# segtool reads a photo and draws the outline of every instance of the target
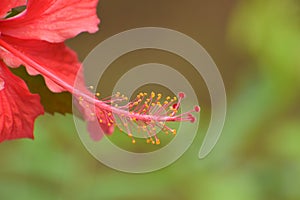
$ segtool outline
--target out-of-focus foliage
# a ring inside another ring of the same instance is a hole
[[[299,77],[300,71],[300,59],[299,55],[300,49],[300,2],[296,0],[288,0],[284,1],[278,0],[269,0],[265,1],[254,0],[250,1],[243,1],[238,5],[237,10],[232,19],[231,29],[232,41],[240,47],[249,52],[260,66],[263,72],[273,76],[273,79],[279,81],[279,84],[286,84],[295,81],[300,81]]]
[[[0,199],[46,199],[118,199],[122,200],[131,199],[196,199],[217,200],[221,199],[240,200],[254,200],[276,199],[295,200],[300,199],[300,113],[299,102],[300,58],[299,54],[300,40],[300,2],[295,0],[288,0],[284,1],[274,0],[261,1],[257,0],[249,1],[238,1],[233,11],[228,26],[230,42],[236,50],[248,53],[250,57],[246,66],[238,66],[241,68],[250,66],[256,73],[247,73],[247,69],[239,75],[239,85],[233,93],[227,94],[230,98],[227,121],[222,135],[219,142],[213,152],[203,160],[197,160],[199,144],[203,137],[204,130],[200,130],[199,134],[191,148],[175,163],[167,168],[153,173],[137,175],[127,174],[115,171],[104,166],[97,161],[85,150],[76,133],[71,116],[47,115],[38,119],[35,134],[36,138],[33,142],[28,140],[8,142],[0,145],[1,158],[0,177]],[[207,124],[209,119],[204,116],[201,120],[201,124]]]

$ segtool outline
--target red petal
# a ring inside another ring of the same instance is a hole
[[[31,40],[22,40],[6,36],[0,36],[0,45],[5,50],[0,50],[0,56],[6,63],[8,66],[17,67],[23,64],[31,75],[40,74],[45,78],[47,86],[54,92],[69,91],[67,92],[73,93],[73,86],[76,79],[78,79],[77,88],[82,95],[89,96],[91,99],[95,97],[86,89],[82,73],[80,72],[81,66],[77,59],[76,54],[62,43],[54,44],[43,41]],[[81,112],[88,121],[96,120],[90,115],[93,113],[91,102],[86,102],[82,105],[78,105]],[[101,123],[101,127],[105,133],[109,134],[113,132],[113,126],[109,127]],[[80,98],[80,94],[77,94],[76,98]],[[87,103],[90,107],[85,107]],[[106,116],[107,112],[103,111]]]
[[[62,42],[67,39],[73,37],[82,32],[87,31],[90,33],[95,33],[98,29],[99,20],[96,14],[96,8],[98,0],[34,0],[28,0],[27,8],[24,14],[9,20],[0,21],[0,33],[23,39],[34,39],[45,40],[51,42]]]
[[[105,125],[107,124],[101,123],[99,125],[99,121],[95,120],[93,121],[88,121],[87,128],[89,132],[90,136],[90,138],[94,141],[98,141],[102,139],[104,135],[104,134],[109,135],[111,135],[114,131],[114,125],[110,126]]]
[[[26,5],[26,0],[1,0],[0,3],[0,18],[4,18],[7,13],[13,8],[24,5]]]
[[[58,92],[67,91],[72,92],[72,88],[77,74],[81,66],[80,62],[78,61],[76,53],[67,47],[62,43],[55,44],[37,40],[22,40],[6,36],[0,36],[0,45],[7,51],[0,50],[0,58],[2,58],[8,66],[15,67],[19,67],[21,64],[25,65],[28,72],[31,75],[41,74],[45,79],[45,81],[50,90],[54,92]],[[58,85],[59,81],[62,84]],[[53,82],[57,79],[56,83]]]
[[[73,102],[75,105],[79,110],[79,112],[83,114],[84,119],[86,119],[88,124],[88,130],[92,139],[96,141],[100,140],[102,138],[103,134],[104,133],[109,135],[113,133],[114,131],[114,125],[112,121],[110,126],[108,125],[109,121],[108,122],[109,119],[114,120],[114,118],[111,112],[112,111],[102,110],[97,106],[97,102],[95,105],[84,100],[84,98],[78,98],[79,100]],[[91,96],[89,97],[94,98],[94,96],[92,96],[92,94],[85,90],[85,94]]]
[[[24,81],[10,72],[3,62],[0,62],[0,82],[2,82],[0,89],[0,142],[7,140],[22,138],[33,138],[33,129],[34,121],[36,117],[44,113],[43,108],[40,103],[40,96],[30,93]]]
[[[88,126],[87,128],[90,134],[91,139],[95,141],[97,141],[101,140],[104,134],[103,135],[103,131],[100,127],[97,121],[90,121],[89,123],[88,121]]]

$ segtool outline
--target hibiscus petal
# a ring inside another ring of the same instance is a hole
[[[62,42],[67,39],[75,36],[82,32],[86,31],[90,33],[95,33],[98,29],[99,20],[96,14],[96,7],[99,0],[42,0],[28,0],[27,8],[24,14],[9,20],[4,20],[0,21],[0,33],[23,39],[34,39],[45,40],[51,42]]]
[[[30,93],[24,81],[10,72],[3,62],[0,61],[0,85],[2,85],[0,88],[0,142],[5,140],[9,140],[21,138],[33,138],[33,127],[34,121],[36,117],[44,113],[43,108],[40,103],[40,98],[38,95]]]
[[[49,89],[54,92],[58,92],[67,91],[74,94],[74,82],[77,81],[76,85],[76,89],[80,91],[79,94],[74,95],[79,99],[83,96],[86,98],[93,99],[94,95],[87,90],[85,86],[81,65],[78,60],[76,54],[62,43],[55,44],[36,40],[22,40],[2,35],[0,38],[0,47],[2,46],[2,50],[0,49],[0,58],[2,58],[6,64],[13,67],[17,67],[21,65],[25,66],[30,75],[41,74],[45,79],[45,81]],[[92,107],[92,101],[84,101],[81,106],[79,103],[78,106],[85,119],[89,121],[93,121],[97,119],[90,114],[94,113],[99,113],[98,108],[94,109]],[[109,127],[105,124],[101,124],[101,127],[105,133],[109,134],[113,132],[113,126]],[[101,111],[107,116],[108,111]]]
[[[26,0],[1,0],[0,3],[0,19],[5,17],[8,12],[13,8],[20,6],[26,5]]]
[[[5,49],[0,50],[0,56],[8,66],[15,67],[19,67],[20,65],[24,65],[30,75],[34,75],[41,74],[45,79],[45,81],[49,89],[54,92],[58,92],[67,91],[72,92],[72,87],[81,66],[80,62],[78,60],[76,53],[67,47],[62,43],[55,43],[55,44],[44,41],[34,40],[22,40],[2,35],[0,38],[0,46]],[[57,79],[57,83],[53,82]],[[60,82],[60,85],[56,84]]]
[[[79,98],[77,99],[73,99],[74,101],[73,102],[76,107],[83,116],[84,120],[85,118],[87,122],[87,127],[90,134],[90,136],[93,140],[97,141],[101,139],[104,133],[108,135],[111,135],[114,131],[114,126],[112,122],[110,126],[107,124],[109,123],[108,119],[114,120],[114,118],[110,110],[103,110],[96,104],[89,103],[89,102],[84,100],[84,98]],[[91,93],[87,91],[87,92],[84,93],[92,98],[94,98]]]
[[[104,133],[102,129],[100,127],[98,122],[96,121],[90,121],[92,122],[88,122],[87,128],[89,132],[90,136],[90,137],[93,141],[97,141],[101,140],[104,135]]]

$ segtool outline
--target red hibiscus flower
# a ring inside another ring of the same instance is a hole
[[[124,103],[128,98],[119,94],[100,100],[86,89],[81,71],[81,65],[75,53],[64,45],[64,41],[84,31],[92,33],[97,32],[99,20],[96,15],[97,0],[26,0],[0,0],[0,141],[21,138],[33,138],[33,125],[36,117],[44,113],[43,108],[40,103],[40,99],[38,95],[30,93],[24,81],[10,72],[7,66],[15,68],[24,65],[30,75],[42,75],[48,88],[53,92],[61,92],[66,91],[72,93],[80,110],[88,121],[88,129],[93,140],[100,140],[104,133],[111,134],[114,130],[115,124],[130,137],[134,144],[133,132],[144,132],[148,143],[161,144],[156,134],[159,130],[176,134],[176,130],[167,126],[165,122],[189,121],[194,123],[195,119],[191,113],[201,111],[198,106],[186,113],[176,114],[184,96],[183,92],[173,98],[167,97],[162,100],[162,95],[152,92],[149,96],[145,93],[140,93],[132,102]],[[74,88],[74,82],[79,75],[79,87]],[[123,106],[117,105],[123,102]]]
[[[77,58],[76,54],[62,43],[67,39],[71,38],[82,32],[86,31],[92,33],[97,32],[99,21],[96,14],[96,7],[98,0],[70,0],[66,1],[60,0],[1,0],[0,3],[0,141],[22,138],[33,138],[33,126],[35,118],[44,113],[43,108],[40,103],[40,96],[30,93],[24,81],[10,72],[7,66],[15,68],[24,65],[30,75],[34,75],[41,74],[44,78],[47,86],[53,92],[62,92],[64,91],[73,92],[73,86],[76,76],[80,69],[81,65]],[[10,16],[13,11],[22,8],[27,8],[22,11],[14,16]]]

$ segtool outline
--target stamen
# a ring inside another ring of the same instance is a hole
[[[177,97],[172,98],[168,96],[164,99],[162,98],[162,94],[151,92],[149,97],[146,93],[140,92],[132,102],[125,103],[128,98],[118,92],[116,94],[99,100],[108,105],[115,105],[108,111],[100,110],[97,116],[100,123],[105,124],[109,127],[116,125],[131,138],[133,144],[137,143],[132,133],[138,133],[142,132],[145,133],[146,143],[161,145],[161,142],[157,136],[158,132],[162,131],[167,134],[172,133],[172,135],[176,135],[177,131],[169,127],[164,123],[169,122],[177,122],[184,121],[195,122],[196,118],[190,113],[196,112],[200,112],[200,106],[195,106],[193,110],[177,115],[175,114],[179,111],[180,105],[185,95],[184,93],[179,93]],[[117,102],[124,105],[115,104]]]

